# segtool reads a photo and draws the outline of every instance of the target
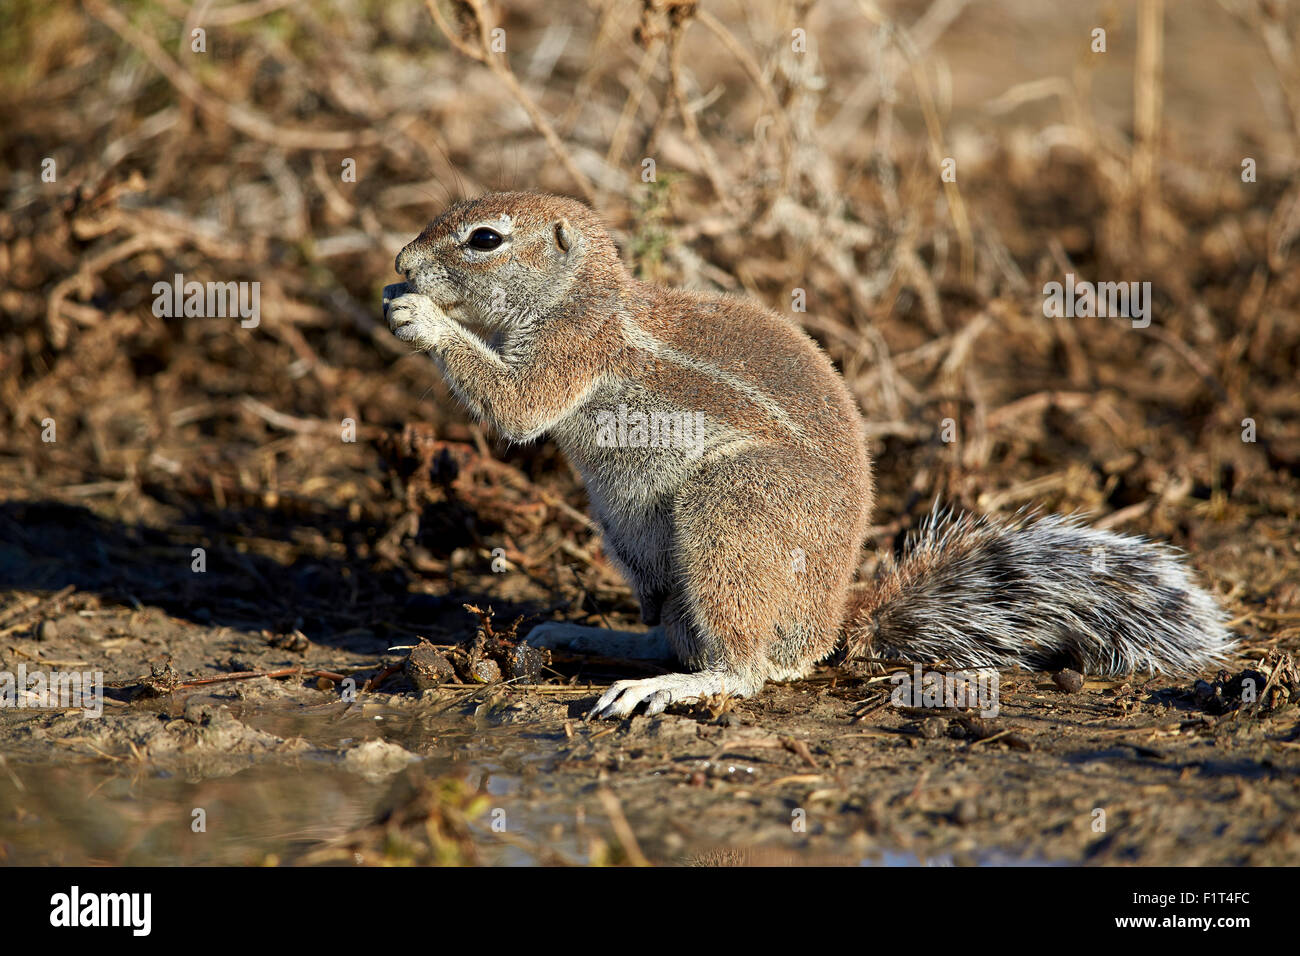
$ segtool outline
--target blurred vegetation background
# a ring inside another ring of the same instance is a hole
[[[429,362],[390,338],[378,311],[396,252],[452,199],[509,187],[580,196],[606,217],[635,273],[656,282],[752,295],[802,324],[838,362],[868,418],[881,489],[874,545],[889,550],[936,496],[987,513],[1035,503],[1196,546],[1197,564],[1260,641],[1295,637],[1297,482],[1300,477],[1300,180],[1296,179],[1300,120],[1300,11],[1282,0],[1042,3],[1031,0],[829,0],[786,2],[333,0],[218,3],[12,0],[0,10],[0,152],[0,500],[71,502],[119,522],[166,528],[195,511],[242,528],[260,508],[258,547],[290,560],[301,551],[413,566],[443,583],[483,574],[496,545],[532,571],[521,596],[544,601],[574,584],[555,555],[582,554],[606,610],[635,611],[581,518],[582,490],[550,447],[503,448],[466,421]],[[408,424],[509,466],[481,478],[537,502],[539,519],[514,523],[460,489],[427,506],[383,453]],[[1069,273],[1094,281],[1151,281],[1155,316],[1146,330],[1122,320],[1045,318],[1042,286]],[[165,319],[152,314],[153,284],[179,273],[192,280],[260,282],[260,327],[221,317]],[[356,420],[361,442],[339,441],[341,420]],[[44,420],[58,422],[58,443],[41,442]],[[949,418],[958,440],[939,438]]]

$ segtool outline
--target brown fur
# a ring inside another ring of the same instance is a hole
[[[796,678],[833,650],[873,500],[870,467],[856,404],[825,354],[795,324],[747,299],[659,288],[636,280],[624,268],[608,235],[590,211],[570,200],[527,194],[501,194],[452,207],[400,254],[396,267],[408,277],[400,303],[425,296],[437,309],[414,305],[415,322],[397,321],[431,330],[416,342],[430,348],[452,387],[473,411],[511,439],[526,440],[550,431],[585,477],[610,555],[627,571],[648,623],[661,625],[681,660],[733,694],[755,693],[769,677]],[[620,406],[664,414],[703,413],[709,430],[699,454],[684,455],[675,449],[600,447],[593,439],[593,414]],[[495,221],[509,224],[509,253],[481,256],[462,250],[468,229]],[[513,308],[493,315],[489,285],[498,280]],[[495,337],[495,355],[468,332],[470,326]],[[557,227],[573,238],[567,254],[556,243]]]

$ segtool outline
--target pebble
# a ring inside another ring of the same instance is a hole
[[[1083,674],[1071,669],[1064,669],[1053,675],[1054,682],[1059,689],[1068,694],[1078,693],[1083,688],[1084,680]]]
[[[455,680],[455,672],[452,664],[429,644],[421,643],[412,649],[404,667],[406,675],[419,691],[430,690],[447,681]]]
[[[945,723],[942,719],[935,717],[930,717],[919,722],[917,728],[922,737],[933,740],[939,738],[943,733],[945,729]]]

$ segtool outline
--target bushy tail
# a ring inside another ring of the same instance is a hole
[[[1195,584],[1175,547],[1091,528],[1074,516],[1020,514],[1008,520],[935,510],[908,539],[902,556],[850,610],[845,629],[850,656],[945,661],[957,667],[1013,667],[1052,669],[1068,666],[1086,673],[1116,674],[1134,671],[1194,673],[1222,662],[1235,643],[1225,626],[1227,618],[1212,596]]]

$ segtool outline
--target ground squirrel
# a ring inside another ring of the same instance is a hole
[[[592,709],[596,716],[625,716],[644,701],[651,715],[675,701],[717,693],[753,696],[767,681],[800,678],[844,640],[875,654],[970,667],[1070,665],[1090,672],[1195,671],[1220,660],[1232,645],[1221,609],[1191,579],[1173,549],[1055,516],[995,520],[937,510],[912,538],[901,559],[873,587],[853,584],[873,502],[872,471],[857,405],[829,358],[796,323],[746,298],[657,287],[632,278],[595,213],[577,201],[540,194],[498,193],[453,205],[398,254],[396,268],[406,281],[384,288],[384,306],[395,336],[431,354],[459,400],[507,440],[524,443],[550,433],[583,477],[606,550],[633,588],[649,633],[614,632],[551,621],[532,630],[528,642],[650,657],[670,650],[691,672],[614,683]]]

